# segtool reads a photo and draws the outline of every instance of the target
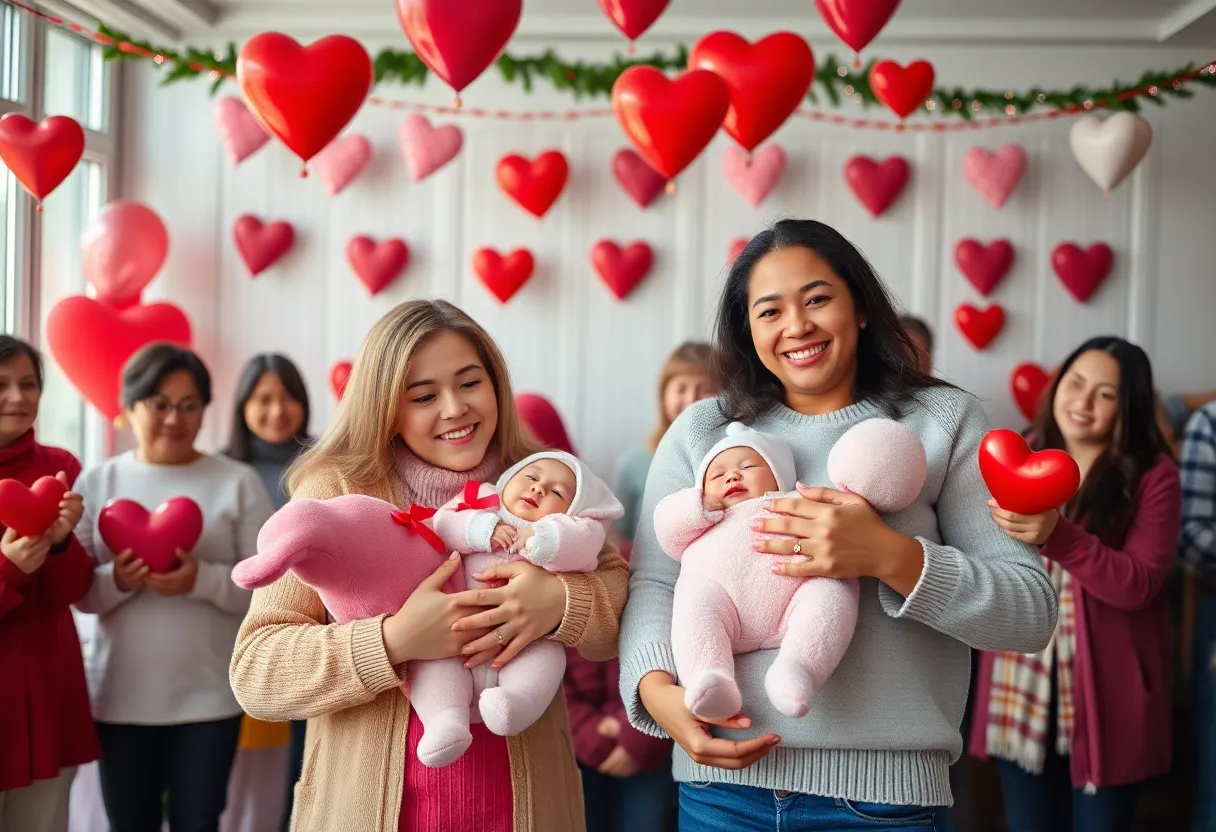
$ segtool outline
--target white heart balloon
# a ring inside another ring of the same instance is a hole
[[[1070,134],[1070,145],[1075,158],[1082,169],[1107,194],[1132,172],[1146,154],[1152,142],[1153,133],[1151,125],[1137,114],[1123,110],[1103,120],[1091,115],[1080,118],[1074,125]]]

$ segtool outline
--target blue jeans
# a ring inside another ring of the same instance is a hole
[[[1085,794],[1082,789],[1072,788],[1068,759],[1053,752],[1048,753],[1042,774],[1032,774],[1005,760],[997,760],[1001,781],[1008,832],[1061,832],[1069,827],[1074,832],[1128,832],[1132,829],[1133,817],[1140,788],[1139,784],[1098,788],[1094,794]],[[1071,828],[1065,821],[1071,812]]]
[[[1216,669],[1212,666],[1216,657],[1216,593],[1206,592],[1200,595],[1197,609],[1192,660],[1194,728],[1197,747],[1197,788],[1193,832],[1216,832]]]
[[[655,771],[643,772],[627,778],[612,777],[580,765],[583,786],[587,832],[675,832],[674,815],[676,791],[669,762]]]
[[[949,815],[946,807],[926,807],[879,804],[775,791],[753,787],[713,783],[681,783],[680,788],[680,832],[848,832],[852,830],[885,830],[889,832],[950,832]]]

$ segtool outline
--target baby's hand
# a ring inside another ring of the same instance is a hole
[[[722,511],[725,509],[724,502],[721,498],[707,494],[702,492],[702,503],[703,507],[707,512]]]
[[[532,539],[535,535],[535,529],[529,526],[518,530],[516,533],[515,538],[509,549],[510,554],[518,554],[524,551],[527,547],[528,541]]]
[[[515,541],[517,536],[517,532],[515,528],[505,523],[500,522],[493,533],[491,539],[493,549],[510,550]]]

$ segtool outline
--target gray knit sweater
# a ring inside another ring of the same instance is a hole
[[[1035,548],[1011,540],[993,522],[986,504],[989,495],[978,471],[977,447],[990,426],[975,397],[951,387],[922,391],[900,420],[919,434],[928,456],[928,476],[919,498],[911,507],[883,518],[894,529],[920,541],[926,561],[920,581],[907,599],[873,578],[862,579],[859,621],[847,655],[816,696],[810,714],[800,719],[784,718],[769,704],[762,681],[776,651],[760,651],[735,657],[737,677],[752,727],[745,732],[719,731],[719,735],[738,739],[776,731],[783,743],[755,765],[736,772],[697,765],[677,745],[674,766],[676,780],[730,783],[871,802],[933,806],[951,804],[948,767],[963,751],[959,729],[967,697],[970,665],[968,648],[1034,653],[1046,645],[1056,625],[1056,598]],[[689,406],[666,433],[651,464],[632,556],[630,595],[621,626],[620,684],[631,722],[644,733],[665,736],[638,699],[637,684],[648,671],[662,670],[676,676],[670,641],[673,591],[680,566],[658,547],[651,518],[660,498],[693,485],[698,462],[725,432],[715,399]],[[825,466],[830,448],[851,425],[883,413],[872,402],[862,402],[828,414],[809,417],[778,405],[755,422],[754,428],[780,437],[792,446],[801,483],[830,486]]]

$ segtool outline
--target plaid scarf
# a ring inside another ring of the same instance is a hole
[[[994,663],[985,743],[989,755],[1012,761],[1032,774],[1042,774],[1046,755],[1047,721],[1052,709],[1052,667],[1055,662],[1059,700],[1056,704],[1056,752],[1061,755],[1069,755],[1074,718],[1072,673],[1075,650],[1075,601],[1070,576],[1059,563],[1043,560],[1058,598],[1058,622],[1056,631],[1046,648],[1037,654],[999,653]]]

